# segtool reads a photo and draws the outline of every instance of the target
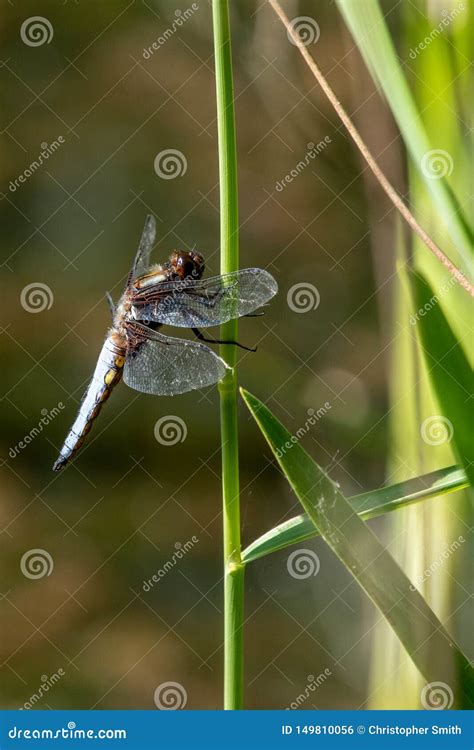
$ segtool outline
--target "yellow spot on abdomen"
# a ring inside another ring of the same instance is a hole
[[[115,370],[111,368],[106,374],[104,378],[104,380],[105,384],[109,386],[113,383],[115,379],[117,374]]]

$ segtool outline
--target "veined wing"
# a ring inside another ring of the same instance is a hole
[[[216,383],[224,377],[227,369],[225,362],[206,346],[200,343],[166,336],[136,323],[131,323],[129,337],[130,346],[126,358],[124,369],[124,380],[126,384],[138,391],[156,395],[173,395],[197,389]]]
[[[132,297],[133,314],[136,319],[156,322],[181,327],[205,327],[214,326],[248,314],[262,306],[274,296],[278,289],[276,281],[267,271],[256,268],[249,268],[232,273],[216,276],[205,280],[188,278],[178,282],[158,282],[143,289],[135,291]]]
[[[150,255],[156,236],[156,221],[154,215],[147,215],[138,250],[130,273],[130,279],[133,279],[143,274],[150,265]]]

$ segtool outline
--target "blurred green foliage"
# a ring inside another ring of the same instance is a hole
[[[120,385],[104,409],[76,463],[56,477],[50,469],[90,376],[110,319],[104,293],[119,297],[148,211],[158,216],[157,260],[177,247],[195,247],[206,256],[209,274],[218,272],[218,214],[217,149],[210,7],[205,3],[147,60],[142,54],[186,9],[171,2],[43,2],[40,12],[54,27],[51,41],[39,46],[26,45],[19,34],[24,20],[39,13],[36,2],[5,4],[2,16],[2,332],[2,576],[0,611],[3,707],[20,707],[38,690],[43,678],[63,669],[66,673],[38,704],[55,708],[154,708],[153,691],[162,681],[177,681],[186,687],[189,708],[215,708],[221,701],[222,632],[220,468],[217,390],[213,389],[164,400],[138,394]],[[263,316],[240,324],[241,342],[259,346],[257,354],[239,354],[239,382],[264,399],[294,432],[327,401],[332,406],[303,442],[349,496],[383,484],[389,448],[386,335],[394,262],[392,221],[383,198],[372,188],[367,202],[361,165],[335,117],[268,8],[246,0],[237,4],[232,18],[240,190],[241,265],[267,267],[279,281],[280,293]],[[303,707],[358,708],[366,701],[369,658],[373,645],[372,616],[359,592],[319,539],[311,543],[322,561],[318,578],[297,582],[288,575],[285,551],[252,566],[247,575],[246,706],[276,709],[291,704],[312,675],[329,668],[333,674]],[[382,133],[375,115],[387,118],[385,106],[376,96],[334,6],[326,4],[316,12],[321,34],[313,52],[342,100],[351,104],[370,143],[375,139],[386,171],[399,179],[401,151],[391,123]],[[240,411],[243,544],[295,512],[297,504],[243,406]],[[172,147],[186,156],[186,174],[173,180],[160,180],[153,167],[156,154]],[[163,447],[154,437],[155,424],[162,415],[177,415],[187,423],[186,440]],[[35,580],[23,576],[20,563],[25,551],[45,549],[55,562],[51,575]],[[301,281],[317,287],[321,304],[305,314],[291,310],[286,295]],[[34,314],[21,307],[24,286],[38,282],[52,289],[51,308]],[[194,534],[200,542],[148,593],[141,586]],[[274,188],[325,135],[332,141],[282,192]],[[66,142],[14,192],[8,186],[60,135]],[[10,452],[59,401],[66,407],[31,443],[12,458]],[[379,260],[372,266],[370,223],[373,210],[382,213],[383,245],[373,248]],[[293,15],[316,15],[312,2],[291,3]],[[314,599],[322,616],[314,619]]]

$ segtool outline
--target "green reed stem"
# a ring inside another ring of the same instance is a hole
[[[219,385],[220,402],[222,473],[223,511],[224,577],[224,709],[243,708],[243,622],[244,600],[244,567],[241,561],[238,441],[236,353],[235,347],[221,347],[221,356],[231,368]],[[238,270],[239,264],[237,169],[231,48],[228,0],[212,0],[214,37],[220,190],[220,216],[221,274]],[[237,340],[237,320],[232,320],[221,327],[221,339]]]

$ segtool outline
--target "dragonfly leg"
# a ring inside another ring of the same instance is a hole
[[[116,307],[111,296],[109,292],[107,290],[106,294],[106,298],[109,305],[109,308],[111,312],[112,318],[115,316],[116,308]]]
[[[229,340],[223,340],[211,338],[206,338],[200,330],[196,328],[192,328],[192,330],[195,335],[200,341],[208,343],[221,344],[234,345],[238,347],[247,351],[255,352],[258,349],[254,348],[247,347],[238,342]]]

